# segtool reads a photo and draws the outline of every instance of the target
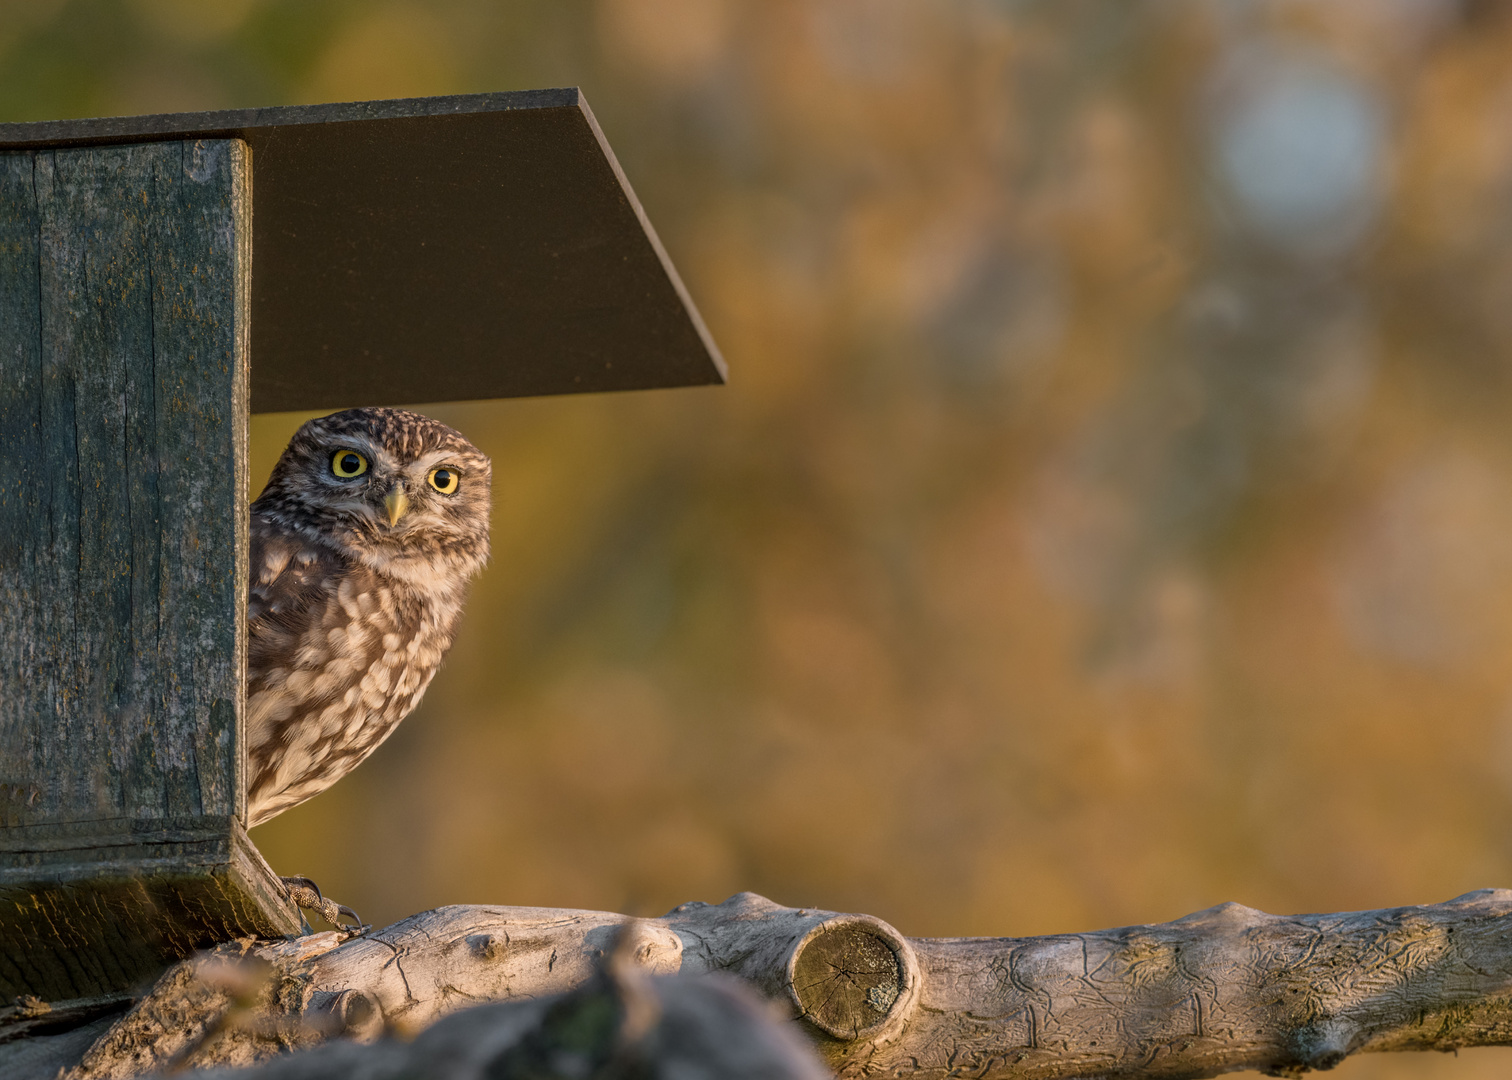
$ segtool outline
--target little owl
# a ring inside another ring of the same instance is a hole
[[[467,583],[487,561],[491,462],[456,430],[424,416],[398,409],[364,407],[309,421],[296,432],[251,510],[247,688],[248,824],[255,826],[323,791],[368,756],[418,703],[452,641]]]

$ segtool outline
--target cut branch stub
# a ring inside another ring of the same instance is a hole
[[[788,958],[786,977],[788,993],[802,1017],[835,1038],[849,1040],[876,1036],[899,1025],[907,1016],[916,998],[919,978],[917,961],[909,944],[896,930],[871,915],[842,915],[828,919],[811,929],[797,944]]]

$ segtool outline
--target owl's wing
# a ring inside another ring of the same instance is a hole
[[[407,648],[417,629],[420,613],[407,608],[368,568],[319,543],[282,530],[253,512],[251,527],[246,713],[249,823],[254,825],[318,793],[362,759],[414,705],[440,657],[421,654],[424,668],[411,676],[406,665],[418,650]]]
[[[330,596],[330,583],[344,568],[340,559],[333,551],[282,530],[254,513],[250,523],[250,571],[248,609],[248,622],[253,651],[257,653],[259,644],[265,649],[284,639],[291,645],[312,620],[318,620]]]

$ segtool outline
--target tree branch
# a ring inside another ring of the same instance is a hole
[[[841,1076],[889,1075],[1006,1077],[1057,1080],[1089,1076],[1156,1078],[1202,1077],[1246,1068],[1286,1075],[1330,1067],[1355,1052],[1458,1048],[1512,1043],[1512,890],[1482,890],[1442,904],[1359,913],[1280,917],[1228,903],[1171,923],[1039,938],[907,939],[875,917],[781,907],[751,893],[718,905],[685,904],[661,919],[637,921],[632,956],[646,972],[737,974],[802,1021],[826,1062]],[[247,1064],[339,1036],[371,1042],[387,1031],[410,1035],[449,1013],[477,1003],[543,998],[585,986],[629,919],[615,914],[551,909],[458,906],[435,909],[344,944],[334,932],[270,946],[242,945],[185,961],[95,1043],[72,1077],[121,1077],[169,1064]]]

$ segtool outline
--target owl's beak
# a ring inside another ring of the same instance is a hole
[[[388,518],[391,527],[396,526],[407,509],[409,500],[402,487],[396,487],[384,497],[383,502]]]

